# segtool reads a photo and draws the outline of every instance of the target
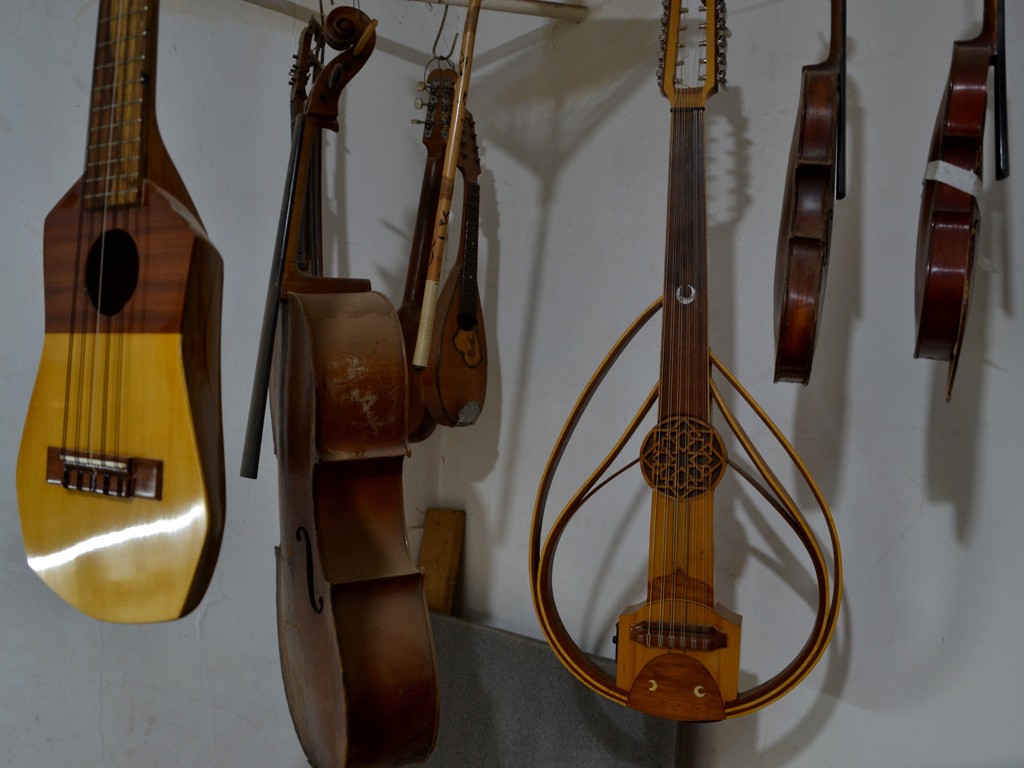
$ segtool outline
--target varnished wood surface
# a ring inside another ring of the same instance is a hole
[[[419,373],[424,403],[433,421],[444,426],[468,426],[476,422],[482,412],[487,390],[487,343],[478,282],[478,254],[480,203],[479,177],[481,172],[475,122],[467,109],[464,113],[460,158],[458,167],[464,182],[463,212],[458,254],[438,298],[434,332],[432,337],[433,353],[428,357],[426,369]]]
[[[919,220],[915,276],[915,297],[916,335],[914,356],[948,361],[946,399],[951,399],[968,314],[977,232],[980,225],[980,213],[976,196],[937,180],[929,179],[924,182]],[[976,177],[980,188],[983,169],[982,155],[986,115],[988,73],[997,52],[998,33],[997,17],[1000,0],[986,0],[982,31],[975,39],[955,42],[950,70],[933,133],[928,159],[949,165]]]
[[[425,759],[433,745],[437,718],[437,683],[421,575],[411,559],[405,529],[401,471],[407,447],[405,413],[406,365],[400,327],[390,303],[376,292],[339,295],[290,295],[281,315],[282,336],[276,346],[272,394],[281,501],[281,545],[278,556],[278,620],[283,679],[295,727],[307,757],[317,766],[370,766],[401,765]],[[302,536],[313,542],[307,553]]]

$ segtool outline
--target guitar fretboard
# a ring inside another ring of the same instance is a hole
[[[101,3],[95,55],[85,171],[83,177],[83,202],[89,210],[135,206],[141,203],[142,182],[145,172],[145,137],[154,60],[152,46],[155,28],[156,0],[103,0]]]

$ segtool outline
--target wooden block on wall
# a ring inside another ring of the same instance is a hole
[[[424,588],[428,606],[431,611],[447,615],[451,614],[465,527],[465,511],[439,508],[428,508],[425,517],[424,529],[418,565],[424,574]]]

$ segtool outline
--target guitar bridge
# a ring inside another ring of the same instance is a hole
[[[120,498],[140,498],[160,500],[162,496],[162,461],[153,459],[111,456],[92,454],[83,454],[49,446],[47,454],[46,483],[59,485],[69,490],[92,493]]]
[[[659,648],[669,650],[710,651],[725,648],[728,644],[728,637],[715,627],[707,625],[668,623],[653,621],[645,621],[631,626],[629,632],[630,640],[649,648]]]

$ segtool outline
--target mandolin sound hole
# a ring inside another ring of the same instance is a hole
[[[139,270],[139,254],[135,243],[128,231],[113,229],[105,232],[94,242],[89,251],[86,266],[86,290],[93,306],[101,315],[110,316],[117,315],[131,298],[138,284]]]

